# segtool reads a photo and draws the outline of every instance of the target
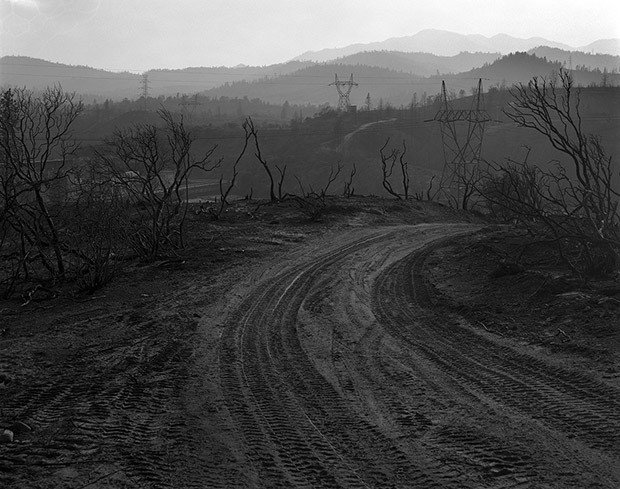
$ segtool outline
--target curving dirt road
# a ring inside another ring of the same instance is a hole
[[[447,309],[424,278],[425,259],[432,250],[476,228],[466,224],[433,224],[349,232],[339,242],[309,249],[307,253],[280,264],[278,272],[254,285],[226,316],[219,345],[217,380],[221,396],[217,417],[223,423],[221,460],[209,467],[209,485],[216,487],[581,487],[620,487],[620,393],[617,389],[540,359],[525,347],[477,329]]]
[[[427,280],[438,251],[478,228],[472,224],[366,225],[352,218],[346,224],[310,238],[269,228],[262,238],[267,244],[258,248],[256,232],[237,251],[246,257],[235,265],[214,264],[212,275],[200,267],[174,271],[152,266],[141,272],[153,281],[128,277],[123,285],[85,303],[59,303],[54,310],[30,311],[19,324],[15,314],[0,343],[0,376],[0,428],[16,426],[14,442],[0,444],[0,486],[19,488],[306,488],[334,487],[471,488],[620,488],[620,391],[617,384],[566,368],[566,362],[548,351],[492,334],[456,315],[453,306]],[[293,244],[270,254],[264,252],[277,238]]]

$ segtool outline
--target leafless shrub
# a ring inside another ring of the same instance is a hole
[[[513,217],[527,223],[531,232],[544,240],[555,244],[559,255],[573,271],[585,279],[592,276],[612,274],[620,265],[620,216],[618,209],[620,190],[611,157],[606,154],[599,137],[583,132],[580,110],[579,90],[575,90],[570,74],[562,70],[558,75],[559,85],[552,81],[535,78],[526,85],[520,84],[511,92],[514,98],[505,114],[520,126],[533,129],[544,135],[555,148],[569,157],[570,166],[558,162],[549,171],[529,165],[526,158],[522,164],[509,159],[507,165],[491,164],[485,178],[477,188],[492,208],[505,217]]]
[[[433,187],[436,176],[434,174],[429,181],[429,183],[425,193],[421,191],[419,192],[415,192],[414,197],[416,201],[423,201],[425,200],[430,202],[433,201],[440,189],[433,191]]]
[[[329,189],[339,176],[342,170],[342,164],[338,162],[335,169],[333,165],[330,166],[330,172],[323,187],[316,191],[310,185],[308,191],[306,191],[303,184],[299,178],[295,175],[300,191],[300,195],[293,195],[289,194],[285,195],[286,199],[290,198],[296,202],[301,212],[307,216],[313,221],[318,221],[323,217],[326,207],[326,199]]]
[[[528,163],[531,148],[526,148],[527,152],[522,162],[517,162],[509,157],[504,164],[489,162],[480,169],[481,175],[480,183],[477,189],[484,199],[484,205],[490,216],[504,222],[523,222],[540,219],[539,216],[546,213],[543,199],[541,193],[543,188],[550,188],[548,180],[540,169]]]
[[[126,232],[128,225],[128,203],[113,191],[110,184],[100,184],[95,180],[87,180],[79,183],[79,194],[67,209],[67,215],[65,219],[65,244],[67,252],[74,264],[76,271],[78,289],[83,292],[92,293],[110,282],[116,274],[122,258],[126,251],[128,241]]]
[[[106,168],[111,182],[125,198],[132,202],[134,215],[131,221],[131,237],[134,249],[142,257],[151,260],[158,256],[162,248],[175,248],[183,245],[183,226],[187,209],[187,194],[183,200],[183,190],[187,188],[187,184],[190,174],[195,171],[210,172],[220,166],[221,160],[211,161],[217,146],[213,146],[197,159],[192,154],[193,137],[184,124],[182,116],[178,121],[168,110],[162,109],[158,113],[164,124],[163,129],[151,124],[140,125],[124,130],[117,130],[108,142],[110,151],[100,151],[97,156]]]

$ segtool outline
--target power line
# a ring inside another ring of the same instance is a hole
[[[396,126],[400,129],[406,130],[416,128],[428,127],[428,121],[419,121],[411,122],[397,119],[381,126],[383,127],[390,126]],[[280,138],[289,139],[291,136],[290,132],[284,132],[291,128],[285,127],[277,130],[265,129],[261,131],[261,138],[270,139]],[[244,136],[241,134],[237,135],[205,136],[193,136],[193,140],[243,140]],[[324,136],[333,135],[333,130],[329,129],[318,131],[305,131],[302,129],[297,135],[301,137]],[[620,125],[620,116],[608,117],[601,116],[599,117],[582,117],[582,121],[617,121]],[[100,138],[77,137],[72,139],[77,142],[106,143],[110,138]],[[373,127],[365,130],[372,133],[378,133],[382,132]],[[202,126],[192,126],[197,130]],[[519,129],[515,124],[512,128]]]

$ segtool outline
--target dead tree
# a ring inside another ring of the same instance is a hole
[[[275,185],[274,178],[271,170],[266,159],[262,155],[259,143],[258,132],[255,127],[252,119],[249,116],[243,124],[247,127],[255,142],[255,155],[258,160],[263,167],[269,179],[270,184],[269,193],[271,202],[275,202],[278,200],[276,196],[274,191]]]
[[[511,211],[529,215],[543,224],[542,228],[558,246],[558,251],[575,271],[583,276],[610,273],[620,267],[620,216],[618,210],[620,195],[618,177],[613,167],[611,157],[607,155],[598,136],[585,133],[580,112],[580,91],[574,87],[570,74],[561,69],[556,82],[535,77],[526,85],[520,84],[511,91],[513,99],[504,113],[519,126],[534,130],[545,136],[552,146],[568,158],[569,164],[558,162],[551,170],[533,169],[526,165],[513,165],[500,169],[503,180],[513,192],[502,191],[501,195],[508,203],[517,200]],[[526,187],[527,192],[517,191],[516,184]]]
[[[285,165],[281,168],[277,165],[275,165],[276,168],[279,174],[278,187],[278,200],[282,200],[284,196],[283,191],[283,185],[286,174],[287,169],[287,165]]]
[[[425,193],[421,191],[420,192],[416,192],[414,196],[415,200],[420,201],[424,201],[425,199],[430,202],[434,200],[434,198],[438,191],[433,192],[433,187],[434,181],[437,176],[433,175],[430,180],[427,188]]]
[[[157,112],[165,124],[163,129],[151,124],[139,125],[123,130],[117,130],[108,142],[109,151],[100,151],[97,156],[105,167],[112,183],[133,205],[138,218],[133,221],[135,228],[132,236],[135,250],[147,259],[153,259],[158,256],[162,246],[169,245],[175,246],[182,245],[182,236],[184,216],[180,214],[182,204],[187,204],[187,194],[184,201],[182,194],[190,175],[194,171],[210,172],[219,167],[222,160],[211,160],[218,146],[214,146],[197,158],[192,153],[193,139],[189,130],[185,127],[182,116],[178,121],[168,110],[162,109]],[[175,244],[175,234],[180,241]]]
[[[58,212],[64,198],[62,188],[70,172],[69,159],[79,147],[72,135],[72,127],[83,109],[82,102],[77,100],[75,94],[68,94],[58,85],[37,94],[24,88],[3,90],[0,97],[1,115],[0,120],[1,184],[3,207],[2,214],[3,223],[11,226],[14,231],[22,236],[24,245],[35,251],[41,262],[49,271],[53,278],[63,278],[67,269],[63,255],[61,231],[58,221]],[[48,257],[50,249],[52,257]]]
[[[338,161],[336,169],[331,165],[329,174],[326,182],[322,188],[317,191],[313,190],[311,185],[307,193],[300,179],[296,175],[295,177],[298,183],[301,192],[300,196],[294,195],[290,196],[298,205],[302,213],[306,215],[313,221],[317,221],[321,219],[324,213],[326,206],[326,198],[328,190],[335,181],[341,172],[343,166]]]
[[[356,164],[354,163],[353,162],[352,168],[347,181],[345,181],[344,186],[343,195],[348,198],[354,195],[355,189],[353,186],[353,181],[355,176],[357,172]]]
[[[330,172],[328,176],[326,184],[320,190],[318,196],[324,200],[327,193],[329,189],[333,183],[338,177],[342,170],[342,166],[339,160],[337,164],[336,170],[334,171],[333,165],[330,165]]]
[[[408,163],[404,158],[407,151],[405,140],[402,141],[402,150],[396,148],[392,148],[389,153],[385,153],[390,141],[389,136],[380,150],[382,177],[382,184],[385,190],[391,195],[400,200],[407,200],[409,196],[409,192],[410,180],[408,172]],[[390,180],[393,174],[397,161],[400,168],[401,174],[402,194],[394,189]]]
[[[223,175],[220,176],[219,184],[220,198],[219,206],[215,209],[210,210],[211,215],[215,220],[219,219],[228,203],[228,197],[235,185],[238,174],[238,166],[246,151],[249,141],[252,136],[247,125],[243,123],[244,135],[244,144],[232,167],[232,176],[225,189],[223,183]]]

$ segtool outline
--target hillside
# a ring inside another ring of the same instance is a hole
[[[155,96],[173,94],[177,92],[191,94],[230,83],[241,81],[251,81],[269,77],[282,76],[297,71],[313,64],[312,62],[289,61],[290,62],[266,66],[240,66],[231,68],[227,67],[194,67],[175,70],[151,70],[147,71],[151,92]]]
[[[528,54],[532,54],[550,61],[562,63],[565,67],[570,69],[605,70],[609,72],[616,71],[620,71],[620,56],[616,55],[602,54],[592,54],[588,52],[580,51],[570,51],[544,46],[540,46],[528,51]]]
[[[366,97],[369,93],[374,108],[381,102],[397,107],[410,105],[415,100],[421,103],[440,92],[442,79],[446,81],[448,89],[456,96],[460,93],[470,93],[472,88],[476,86],[479,78],[483,78],[485,91],[491,86],[510,85],[517,83],[526,83],[534,76],[549,76],[560,69],[562,65],[527,53],[518,53],[505,56],[481,67],[462,72],[425,77],[412,73],[415,67],[414,57],[391,52],[373,52],[351,56],[333,63],[316,64],[284,76],[248,82],[237,82],[204,92],[206,96],[217,97],[223,96],[232,97],[242,95],[281,105],[287,99],[290,103],[319,105],[327,103],[333,106],[337,105],[338,93],[333,86],[328,85],[334,81],[334,74],[338,74],[341,80],[348,79],[351,73],[359,86],[353,87],[350,96],[351,103],[361,108],[365,103]],[[602,75],[599,71],[572,70],[577,84],[586,85],[602,83]],[[614,86],[620,83],[620,74],[608,74],[607,83]],[[388,69],[377,65],[391,66],[398,65],[402,70]],[[374,66],[353,63],[363,60],[374,63]]]
[[[462,52],[453,56],[440,56],[433,54],[420,52],[412,53],[400,51],[364,51],[353,55],[345,56],[334,61],[336,63],[351,65],[361,65],[374,66],[414,74],[420,76],[429,76],[438,74],[455,73],[466,71],[493,62],[502,55],[498,53]]]
[[[65,90],[82,94],[87,100],[100,97],[118,99],[136,97],[139,87],[140,76],[133,73],[125,72],[118,73],[84,66],[74,66],[27,57],[17,56],[5,56],[0,59],[1,86],[14,86],[21,87],[25,86],[32,89],[41,89],[56,84],[61,84]]]
[[[362,106],[368,91],[378,101],[380,97],[398,104],[411,102],[413,83],[423,83],[423,78],[409,73],[374,66],[339,63],[328,64],[316,64],[287,75],[250,82],[245,81],[229,84],[204,92],[204,95],[215,97],[233,97],[239,94],[243,94],[250,98],[258,98],[271,103],[284,103],[288,99],[289,103],[321,105],[327,103],[333,106],[338,104],[338,94],[334,86],[329,86],[334,80],[334,75],[338,74],[341,80],[348,80],[352,72],[355,82],[359,83],[359,87],[354,87],[350,94],[351,104]],[[402,94],[408,94],[405,101]]]
[[[573,67],[577,83],[585,85],[602,83],[605,69],[605,83],[614,85],[620,65],[620,56],[598,55],[538,46],[525,55],[513,55],[502,58],[500,53],[464,52],[451,56],[440,56],[423,52],[385,51],[366,51],[342,57],[335,61],[322,63],[295,61],[267,66],[209,67],[196,67],[177,70],[151,70],[145,73],[148,78],[149,96],[154,97],[200,93],[211,97],[258,98],[268,103],[281,105],[288,100],[291,104],[337,105],[338,97],[335,87],[329,87],[337,73],[342,80],[353,73],[355,81],[360,84],[351,91],[351,103],[362,107],[369,92],[376,105],[380,99],[395,106],[409,105],[415,96],[418,102],[439,92],[440,78],[450,80],[451,90],[469,92],[479,77],[485,78],[485,86],[526,81],[533,76],[546,76],[562,67]],[[141,94],[142,75],[126,72],[118,73],[82,66],[70,66],[27,57],[5,56],[0,59],[1,82],[3,86],[15,86],[39,89],[59,83],[68,91],[75,91],[87,101],[137,99]]]
[[[25,86],[32,89],[42,89],[48,86],[60,83],[65,90],[82,94],[86,100],[94,99],[100,101],[104,99],[119,100],[124,98],[135,99],[140,95],[142,75],[126,72],[119,73],[83,66],[74,66],[51,62],[39,59],[19,56],[5,56],[0,59],[1,86]],[[150,70],[145,73],[148,77],[149,92],[150,96],[173,95],[180,92],[191,94],[228,83],[244,80],[254,80],[268,76],[270,77],[287,74],[313,64],[308,62],[290,62],[260,67],[251,66],[227,67],[200,67],[175,70]]]
[[[482,52],[507,54],[516,51],[524,51],[542,45],[571,50],[570,46],[538,37],[526,39],[521,39],[502,34],[491,37],[487,37],[480,35],[465,35],[452,32],[433,29],[428,29],[411,36],[392,38],[383,41],[363,44],[353,44],[345,47],[306,52],[293,59],[298,60],[307,60],[323,62],[365,51],[382,51],[426,52],[444,56],[453,56],[463,51],[472,52]],[[620,54],[619,51],[612,54]]]
[[[585,46],[580,47],[578,50],[590,53],[595,53],[615,55],[616,56],[620,55],[620,39],[616,38],[612,39],[603,39],[595,41]]]
[[[564,64],[558,61],[552,62],[544,58],[524,53],[515,53],[502,57],[492,64],[460,74],[465,77],[484,78],[493,81],[501,81],[509,86],[516,83],[524,83],[535,76],[550,76],[553,72],[557,73]],[[603,82],[602,72],[595,70],[591,71],[584,69],[570,70],[576,84],[584,86],[598,85]],[[620,75],[616,73],[607,75],[607,84],[615,86],[620,83]]]

